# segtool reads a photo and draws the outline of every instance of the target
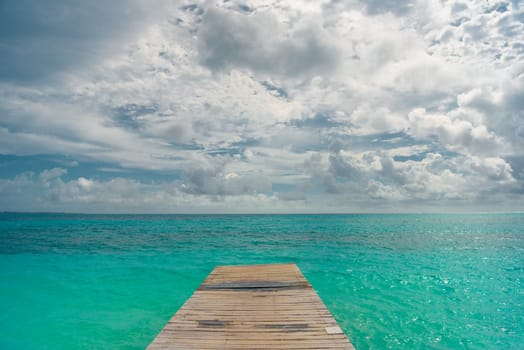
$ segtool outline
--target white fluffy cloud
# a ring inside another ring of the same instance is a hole
[[[453,118],[447,115],[429,114],[423,109],[416,109],[408,114],[409,125],[408,134],[416,138],[422,138],[436,137],[438,142],[447,149],[465,154],[500,154],[504,144],[502,138],[497,136],[494,132],[488,130],[484,124],[475,125],[469,120],[462,118]]]
[[[204,1],[159,2],[157,6],[145,6],[141,0],[129,4],[140,16],[118,16],[120,8],[99,2],[67,13],[68,4],[58,4],[69,16],[43,24],[41,34],[29,26],[25,34],[15,25],[39,16],[43,10],[28,3],[9,3],[12,20],[3,22],[6,54],[0,74],[0,154],[20,157],[67,156],[81,164],[102,164],[90,174],[73,175],[60,168],[21,168],[17,175],[1,176],[2,210],[69,210],[92,211],[103,207],[118,211],[225,211],[274,211],[278,208],[299,211],[389,210],[379,203],[397,203],[391,207],[441,209],[456,207],[521,209],[524,186],[524,6],[518,2],[452,1],[283,1],[252,0],[212,3]],[[139,173],[141,177],[107,175],[108,168]],[[67,34],[78,23],[77,34],[86,44],[74,43]],[[22,69],[35,56],[44,57],[36,69]],[[68,45],[85,56],[58,49]],[[15,6],[27,6],[27,19]],[[93,19],[104,13],[100,29]],[[52,37],[56,39],[50,47],[41,46]]]

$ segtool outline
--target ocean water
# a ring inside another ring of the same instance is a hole
[[[216,265],[285,262],[295,262],[312,284],[357,349],[521,349],[524,343],[524,214],[382,215],[172,215],[69,215],[47,214],[0,214],[0,349],[141,349],[146,347],[168,320]]]

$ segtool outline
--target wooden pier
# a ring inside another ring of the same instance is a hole
[[[344,349],[354,349],[321,300],[295,264],[220,266],[215,268],[208,277],[172,318],[149,346],[149,350],[164,349]]]

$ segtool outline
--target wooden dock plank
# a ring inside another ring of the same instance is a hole
[[[217,266],[192,296],[171,319],[149,346],[149,350],[166,349],[354,349],[328,310],[295,264],[272,264],[265,265]]]

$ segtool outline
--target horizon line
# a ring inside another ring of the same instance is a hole
[[[451,212],[443,211],[425,211],[415,212],[411,211],[401,212],[373,212],[369,211],[355,212],[176,212],[166,213],[138,212],[76,212],[54,211],[0,211],[0,214],[48,214],[71,215],[155,215],[159,216],[166,215],[221,215],[225,216],[256,215],[425,215],[453,215],[476,214],[524,214],[524,211],[469,211],[459,212],[455,211]]]

